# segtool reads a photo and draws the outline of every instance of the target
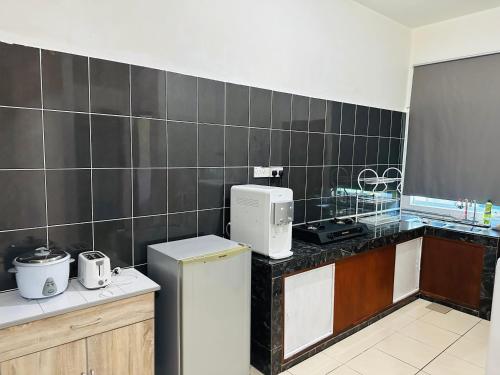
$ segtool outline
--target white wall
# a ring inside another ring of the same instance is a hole
[[[410,30],[350,0],[82,0],[2,0],[0,15],[0,40],[164,69],[188,74],[330,99],[400,110],[404,109],[410,53]]]
[[[500,52],[500,8],[493,9],[446,21],[429,25],[414,29],[412,33],[412,64],[416,65],[492,53]]]

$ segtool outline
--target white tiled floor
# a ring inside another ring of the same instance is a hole
[[[283,373],[280,375],[414,375],[481,375],[485,373],[485,366],[489,327],[489,322],[454,310],[443,314],[427,309],[429,302],[419,299],[359,332],[353,335]]]

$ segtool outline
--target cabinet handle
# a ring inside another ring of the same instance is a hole
[[[77,329],[86,327],[100,323],[102,320],[102,318],[100,317],[95,320],[91,322],[80,324],[75,325],[71,325],[70,328],[74,330]],[[93,375],[92,373],[92,369],[91,371],[91,375]]]

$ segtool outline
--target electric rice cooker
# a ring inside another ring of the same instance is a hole
[[[65,291],[68,285],[70,263],[74,261],[67,252],[60,250],[49,250],[44,247],[41,247],[15,258],[13,262],[14,268],[9,269],[9,272],[15,273],[17,285],[21,296],[31,299],[36,299],[54,296]]]

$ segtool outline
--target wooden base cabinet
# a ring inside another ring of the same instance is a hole
[[[457,304],[475,309],[479,308],[480,300],[481,278],[483,266],[484,248],[479,245],[464,242],[425,236],[423,244],[421,266],[421,274],[420,289],[422,294],[432,297],[452,302]]]
[[[0,330],[0,375],[154,375],[154,297],[151,293],[55,316]]]
[[[362,253],[342,260],[336,263],[335,272],[334,332],[334,334],[338,334],[356,325],[392,305],[393,297],[395,257],[395,246],[391,245]]]
[[[86,345],[85,340],[79,340],[74,342],[62,345],[0,363],[0,375],[67,375],[73,374],[77,375],[86,374],[87,370]]]
[[[87,347],[89,375],[133,375],[138,374],[153,375],[154,331],[154,323],[152,319],[144,322],[138,323],[118,329],[87,338]]]

